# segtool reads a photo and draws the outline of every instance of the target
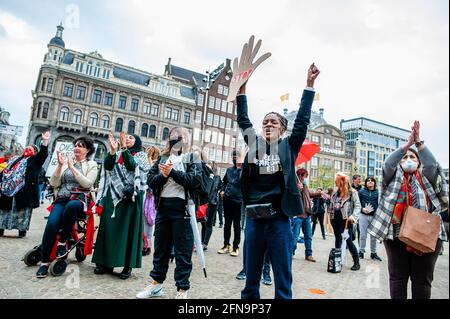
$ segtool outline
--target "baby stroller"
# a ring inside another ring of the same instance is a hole
[[[76,189],[78,190],[71,194],[83,194],[86,199],[87,205],[84,201],[85,206],[85,210],[81,215],[83,216],[78,216],[71,232],[70,237],[67,241],[67,253],[56,258],[56,251],[58,243],[59,235],[57,235],[50,257],[51,262],[49,266],[49,272],[54,276],[61,276],[65,271],[68,263],[66,259],[73,249],[75,252],[75,257],[78,262],[83,262],[86,258],[86,256],[92,253],[94,234],[98,227],[94,225],[94,202],[89,192],[89,191]],[[41,243],[27,252],[23,258],[24,263],[28,266],[33,266],[37,265],[41,258]],[[53,205],[48,208],[51,214],[51,209]]]

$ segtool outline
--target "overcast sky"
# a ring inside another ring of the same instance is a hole
[[[307,67],[314,61],[321,71],[315,86],[321,100],[314,103],[313,110],[324,108],[326,121],[338,127],[340,120],[363,116],[408,129],[416,118],[422,122],[422,136],[444,168],[449,166],[449,27],[448,0],[301,0],[251,1],[234,0],[220,1],[176,1],[172,0],[158,1],[131,0],[121,1],[52,1],[0,0],[0,105],[11,112],[11,124],[24,126],[23,143],[28,127],[32,100],[31,91],[35,86],[40,65],[47,50],[46,44],[54,35],[60,20],[65,25],[64,38],[67,48],[83,52],[99,51],[106,59],[161,75],[170,56],[173,64],[201,72],[214,68],[226,60],[239,55],[243,44],[253,34],[264,41],[260,53],[271,52],[272,56],[255,71],[247,86],[251,119],[259,126],[264,113],[274,110],[282,112],[280,96],[290,92],[289,109],[295,109],[304,87]]]

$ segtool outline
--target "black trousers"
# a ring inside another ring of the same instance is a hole
[[[231,232],[231,228],[233,225],[234,234],[233,245],[233,249],[239,248],[240,241],[241,237],[241,227],[240,223],[241,219],[241,203],[230,200],[231,199],[224,198],[223,204],[224,208],[225,225],[224,226],[224,245],[230,245]]]
[[[316,226],[318,220],[321,228],[322,237],[325,237],[324,220],[324,212],[320,213],[317,213],[312,215],[312,221],[313,225],[312,230],[312,235],[314,235],[315,230]]]
[[[340,212],[335,212],[334,217],[331,222],[335,236],[335,248],[341,248],[342,242],[342,234],[344,231],[345,225],[345,221],[342,217],[342,213]],[[349,233],[349,237],[346,241],[347,243],[347,247],[351,254],[354,261],[359,261],[358,251],[352,239],[353,235],[353,226],[349,221],[348,227]],[[343,255],[346,252],[342,252]]]
[[[206,220],[202,221],[201,226],[202,224],[202,234],[201,232],[202,239],[202,243],[207,246],[211,237],[213,229],[213,225],[215,222],[217,210],[217,205],[214,205],[208,204],[207,214],[206,216]]]
[[[406,245],[397,238],[393,240],[388,240],[384,241],[388,260],[389,280],[391,299],[407,299],[407,290],[408,280],[411,279],[412,299],[431,299],[431,290],[435,265],[442,246],[442,241],[438,239],[434,253],[423,254],[422,256],[407,252]]]
[[[159,204],[155,221],[155,234],[153,264],[153,269],[149,275],[157,282],[162,283],[165,281],[169,265],[169,261],[172,251],[173,246],[174,252],[176,265],[174,277],[177,289],[189,290],[190,286],[189,280],[192,268],[193,234],[190,222],[190,218],[186,214],[186,205],[185,200],[178,198],[162,198]]]

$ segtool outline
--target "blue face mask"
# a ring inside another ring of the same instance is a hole
[[[304,184],[302,185],[307,185],[309,181],[308,178],[304,178],[306,179],[303,179],[302,183]]]

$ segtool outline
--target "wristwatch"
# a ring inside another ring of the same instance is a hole
[[[417,148],[424,144],[424,141],[423,140],[415,143],[416,148]]]

